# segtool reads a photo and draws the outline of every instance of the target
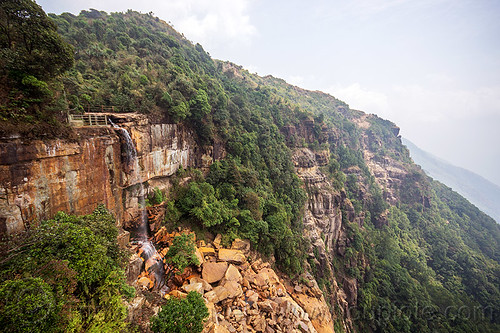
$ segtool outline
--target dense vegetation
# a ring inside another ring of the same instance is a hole
[[[7,0],[0,2],[0,136],[11,134],[15,132],[20,133],[26,136],[32,135],[36,136],[45,135],[59,136],[68,131],[59,121],[64,118],[66,108],[62,92],[62,83],[59,76],[73,66],[73,48],[61,38],[57,31],[57,26],[45,13],[39,5],[29,0]]]
[[[82,332],[116,332],[126,328],[127,311],[122,299],[134,295],[134,289],[125,284],[122,263],[124,256],[116,244],[117,231],[114,218],[101,205],[92,214],[84,216],[74,216],[60,213],[53,219],[42,223],[28,233],[13,246],[0,262],[0,325],[3,331],[14,332]]]
[[[50,16],[58,26],[59,32],[75,50],[75,64],[66,74],[52,77],[54,84],[46,86],[52,97],[38,107],[50,113],[50,104],[56,101],[75,112],[102,105],[145,113],[154,121],[182,122],[193,129],[200,145],[221,145],[227,153],[225,158],[213,164],[205,176],[197,170],[179,170],[178,179],[191,179],[185,185],[174,184],[167,207],[167,225],[190,224],[194,229],[223,234],[225,243],[238,236],[250,239],[254,247],[267,255],[273,255],[280,269],[292,275],[302,271],[308,246],[302,238],[302,212],[306,198],[305,190],[294,172],[290,150],[301,146],[330,152],[329,164],[323,169],[329,176],[334,190],[348,197],[357,218],[363,218],[364,223],[356,224],[343,207],[343,226],[349,238],[345,255],[336,257],[335,270],[329,278],[354,277],[358,280],[359,293],[356,307],[351,310],[360,331],[389,332],[495,332],[500,326],[500,232],[497,224],[465,200],[441,184],[433,182],[411,163],[407,150],[401,143],[395,126],[390,122],[349,109],[348,105],[326,94],[306,91],[271,77],[261,78],[229,63],[214,61],[199,44],[194,45],[166,24],[155,17],[134,12],[108,14],[91,9],[76,16],[68,13]],[[78,258],[78,250],[69,252],[61,251],[36,252],[36,248],[27,240],[26,250],[18,253],[16,259],[4,261],[2,269],[15,275],[4,273],[0,293],[10,295],[17,290],[26,290],[40,305],[58,299],[46,314],[32,310],[39,327],[61,327],[61,320],[81,327],[108,326],[98,318],[114,318],[109,322],[119,326],[122,316],[119,305],[108,315],[97,315],[103,311],[111,311],[109,305],[123,295],[118,280],[116,255],[102,229],[86,224],[86,220],[63,215],[41,226],[38,233],[59,232],[62,238],[75,237],[94,249],[90,257]],[[407,173],[396,191],[398,202],[388,205],[388,189],[380,187],[366,163],[364,151],[370,152],[379,161],[396,160]],[[54,280],[44,274],[42,267],[57,259],[67,278]],[[4,325],[12,325],[14,309],[1,303]],[[165,307],[154,322],[160,332],[170,313]],[[33,239],[37,246],[53,247],[47,237]],[[98,293],[108,284],[113,291],[107,299]],[[7,119],[4,111],[17,112],[13,104],[3,104],[2,115]],[[322,281],[326,293],[333,292],[330,282]],[[60,290],[71,290],[67,297],[55,297]],[[367,122],[366,128],[356,126],[355,121]],[[29,304],[21,302],[15,305],[29,310]],[[60,281],[69,281],[67,287],[59,287]],[[176,257],[172,264],[185,265]],[[34,265],[29,265],[29,260],[42,260]]]
[[[151,328],[154,333],[167,333],[171,332],[186,333],[200,333],[203,329],[203,323],[209,313],[202,296],[198,292],[192,291],[187,294],[187,297],[183,299],[177,298],[169,298],[166,303],[161,309],[157,316],[154,316],[151,321]]]

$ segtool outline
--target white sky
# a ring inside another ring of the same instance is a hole
[[[500,2],[496,0],[313,0],[306,1],[234,0],[77,0],[38,0],[45,11],[59,13],[67,11],[78,15],[80,10],[92,8],[112,12],[132,9],[146,13],[152,11],[155,15],[172,24],[190,40],[200,43],[213,57],[234,62],[261,75],[272,74],[304,88],[325,91],[344,101],[354,108],[389,119],[401,127],[401,133],[423,149],[455,164],[473,171],[500,185]]]

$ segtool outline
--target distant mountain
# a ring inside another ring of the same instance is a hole
[[[409,140],[402,138],[403,143],[409,148],[411,156],[416,164],[419,164],[425,172],[435,179],[445,184],[462,195],[472,203],[500,223],[500,187],[479,175],[466,169],[455,166],[419,148]]]

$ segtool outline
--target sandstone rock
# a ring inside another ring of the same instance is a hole
[[[237,282],[241,281],[242,277],[239,271],[234,265],[230,264],[225,274],[225,280],[230,281],[235,281]]]
[[[236,309],[234,310],[233,311],[233,316],[236,322],[239,322],[245,319],[245,315],[241,310],[237,309]]]
[[[199,283],[201,283],[203,288],[204,292],[211,291],[213,288],[208,282],[196,276],[190,279],[190,284]]]
[[[117,241],[118,245],[122,248],[127,248],[125,247],[129,244],[130,236],[130,232],[123,229],[120,229],[117,237]]]
[[[279,305],[275,302],[269,299],[265,299],[264,301],[260,302],[257,303],[259,307],[262,311],[269,312],[273,312],[277,310],[278,306]]]
[[[139,256],[138,254],[134,253],[131,257],[127,266],[126,271],[127,283],[131,284],[132,283],[136,280],[141,272],[142,264],[143,266],[143,261]]]
[[[228,298],[232,298],[241,296],[243,293],[243,292],[240,285],[237,281],[226,281],[223,286],[228,292]]]
[[[294,295],[294,298],[297,302],[308,315],[314,328],[320,333],[334,333],[333,322],[328,307],[325,302],[313,297],[310,297],[304,294],[298,294]]]
[[[210,247],[199,247],[198,249],[204,257],[205,256],[215,256],[215,249]]]
[[[252,321],[252,325],[254,329],[258,332],[264,332],[266,328],[267,324],[265,318],[262,316],[256,316]]]
[[[218,258],[222,261],[226,261],[238,264],[241,264],[246,261],[246,258],[244,254],[240,250],[224,249],[219,249]]]
[[[218,286],[213,289],[213,290],[208,292],[204,294],[204,297],[210,302],[215,304],[226,299],[230,296],[230,293],[226,288],[222,286]]]
[[[266,272],[260,272],[254,276],[250,281],[253,284],[257,287],[259,288],[263,288],[267,286],[269,281],[269,277]]]
[[[180,298],[182,299],[187,297],[187,293],[182,292],[178,290],[175,290],[171,291],[169,295],[172,297]]]
[[[216,324],[207,332],[210,333],[231,333],[225,326],[217,324]]]
[[[252,264],[251,266],[254,271],[259,271],[260,269],[261,264],[262,266],[262,259],[258,258],[260,259],[255,260]]]
[[[203,279],[207,281],[208,283],[212,283],[220,281],[224,276],[226,272],[228,266],[227,262],[219,262],[215,263],[209,262],[205,262],[203,265],[202,275]]]
[[[147,289],[149,289],[153,288],[154,284],[153,283],[149,278],[144,276],[145,277],[141,277],[138,281],[138,285],[139,285]]]
[[[252,290],[248,290],[245,294],[247,301],[250,305],[257,302],[258,300],[258,298],[259,294]]]
[[[250,241],[248,240],[244,240],[237,238],[232,242],[231,249],[239,250],[243,252],[246,256],[247,255],[250,253],[250,246],[251,248]]]
[[[195,253],[196,256],[199,262],[199,265],[197,266],[201,266],[204,262],[204,256],[198,248],[196,248]]]
[[[187,293],[189,293],[191,291],[195,291],[203,295],[204,293],[203,283],[190,283],[190,284],[186,284],[182,286],[182,289]]]
[[[221,245],[221,242],[222,238],[221,234],[217,234],[216,238],[214,239],[213,243],[215,247],[215,248],[220,249]]]

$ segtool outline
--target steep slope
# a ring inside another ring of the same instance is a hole
[[[162,150],[162,140],[148,140],[142,124],[129,125],[140,158],[153,163],[139,163],[143,174],[152,176],[150,181],[166,192],[165,219],[156,220],[152,229],[189,227],[215,245],[214,235],[221,234],[217,242],[228,247],[236,237],[245,239],[292,284],[319,285],[329,307],[335,332],[496,332],[500,323],[500,227],[490,218],[450,189],[431,180],[412,161],[399,136],[399,129],[391,122],[350,108],[347,104],[323,93],[304,90],[272,77],[259,77],[232,63],[212,60],[199,44],[193,45],[165,23],[155,17],[134,12],[108,14],[91,9],[77,16],[69,14],[52,15],[65,39],[76,48],[75,67],[61,79],[71,112],[107,107],[125,111],[138,111],[148,118],[148,128],[162,128],[177,125],[189,133],[189,150],[202,161],[168,169],[156,156],[176,142],[176,138],[170,138]],[[213,303],[231,313],[234,309],[222,300]],[[9,194],[17,191],[6,178],[4,186]],[[36,165],[36,161],[27,161],[26,166]],[[85,162],[82,168],[93,168]]]
[[[451,187],[454,191],[458,192],[483,211],[488,214],[500,224],[500,187],[484,178],[470,171],[463,168],[457,167],[424,151],[408,140],[403,137],[402,142],[409,148],[412,159],[423,168],[425,172],[435,179]]]

